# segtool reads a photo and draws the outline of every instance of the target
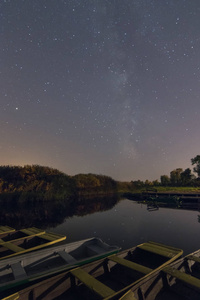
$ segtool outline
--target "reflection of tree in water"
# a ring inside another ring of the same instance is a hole
[[[113,208],[120,199],[116,196],[112,197],[108,197],[107,195],[107,197],[89,198],[91,199],[85,198],[79,199],[79,200],[76,206],[75,205],[75,210],[74,215],[79,216],[83,216],[89,214],[91,214],[97,212],[105,211]]]
[[[66,202],[62,201],[49,202],[45,201],[38,201],[36,202],[28,201],[25,203],[17,203],[13,201],[1,203],[0,220],[0,225],[8,225],[17,229],[35,226],[40,228],[53,227],[63,223],[66,218],[74,216],[82,216],[96,212],[108,210],[112,208],[119,200],[118,197],[101,197],[95,198],[86,199],[82,198],[77,200],[78,199],[67,200]]]

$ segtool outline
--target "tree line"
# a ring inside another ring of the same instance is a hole
[[[0,200],[13,200],[16,202],[38,201],[59,200],[57,201],[64,200],[78,198],[82,196],[87,197],[93,196],[115,194],[121,192],[132,191],[136,189],[140,189],[145,187],[168,186],[200,186],[200,154],[191,159],[194,173],[188,168],[184,170],[181,168],[176,168],[170,172],[170,176],[166,175],[160,175],[160,182],[156,180],[152,182],[148,180],[144,182],[140,180],[128,182],[122,182],[116,181],[109,176],[92,174],[79,174],[74,176],[70,176],[53,168],[36,165],[27,165],[23,167],[17,166],[0,166]]]
[[[173,170],[170,172],[170,176],[166,175],[161,175],[160,178],[160,182],[156,180],[152,182],[148,180],[144,182],[139,180],[135,181],[132,181],[132,185],[139,188],[146,186],[178,186],[200,186],[200,155],[198,155],[191,159],[191,163],[193,166],[193,170],[194,174],[190,168],[186,168],[184,171],[182,168],[177,168]]]
[[[170,172],[170,177],[166,175],[163,175],[160,177],[161,185],[166,186],[200,186],[200,155],[198,155],[191,159],[191,164],[195,167],[193,167],[194,174],[192,171],[190,168],[188,168],[184,170],[182,168],[178,168]],[[197,173],[195,174],[197,175],[196,177],[194,173]]]
[[[17,200],[22,202],[28,200],[61,200],[76,197],[80,195],[95,195],[116,193],[117,189],[117,182],[108,176],[91,174],[79,174],[74,176],[70,176],[55,169],[47,167],[43,167],[38,165],[27,165],[23,167],[17,166],[0,166],[0,199],[4,199]]]

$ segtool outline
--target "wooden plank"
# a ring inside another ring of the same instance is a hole
[[[51,241],[56,241],[54,240],[62,241],[66,239],[66,236],[61,235],[52,233],[45,233],[40,236],[39,237],[46,240]]]
[[[160,247],[153,246],[149,244],[142,244],[137,247],[143,250],[157,254],[168,258],[172,258],[176,255],[174,253],[166,248],[167,249]]]
[[[30,228],[20,230],[20,231],[29,236],[32,236],[41,235],[45,233],[45,231],[39,229],[34,227]]]
[[[15,279],[20,279],[27,278],[27,275],[25,271],[20,262],[18,262],[10,265]]]
[[[192,260],[198,263],[200,263],[200,257],[195,256],[191,255],[190,255],[186,256],[187,261],[188,260]]]
[[[149,268],[144,266],[128,260],[122,258],[116,255],[111,255],[113,256],[109,256],[109,260],[113,261],[119,264],[131,269],[139,272],[146,275],[147,274],[153,271],[153,269]]]
[[[65,251],[64,250],[62,251],[58,251],[58,253],[62,258],[63,259],[68,263],[76,263],[77,261],[75,258]]]
[[[15,231],[15,229],[11,227],[7,226],[0,226],[0,234],[3,234],[13,232]]]
[[[9,242],[6,242],[1,246],[7,248],[12,251],[15,252],[15,253],[24,251],[24,248],[18,246]]]
[[[186,284],[196,288],[199,290],[200,288],[200,279],[199,279],[188,274],[182,272],[176,269],[174,269],[170,267],[167,267],[163,269],[163,272],[180,280]]]
[[[114,294],[116,292],[110,288],[93,277],[82,269],[80,268],[78,268],[73,270],[69,272],[78,279],[92,291],[101,297],[104,298],[108,297]]]
[[[149,245],[160,247],[163,249],[167,249],[175,254],[182,252],[183,252],[183,250],[175,247],[170,246],[166,246],[165,244],[158,243],[153,241],[149,241],[148,244]]]

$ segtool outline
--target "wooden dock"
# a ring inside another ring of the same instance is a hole
[[[187,193],[166,192],[149,191],[144,191],[146,192],[142,192],[142,196],[146,196],[161,197],[178,197],[190,199],[197,199],[199,198],[200,200],[200,192],[198,193]]]
[[[178,207],[181,208],[196,209],[200,210],[200,193],[187,193],[163,192],[146,191],[141,194],[141,201],[152,201],[156,203],[158,202],[161,203],[165,203],[169,205],[169,206],[174,203],[174,206],[176,203]]]

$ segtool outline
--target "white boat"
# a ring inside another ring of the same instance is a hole
[[[25,254],[0,261],[0,291],[4,291],[14,287],[29,283],[30,282],[32,283],[37,277],[43,278],[51,274],[55,274],[72,268],[73,267],[79,266],[107,256],[118,252],[120,248],[116,246],[111,246],[107,244],[98,238],[90,238],[71,243],[59,245]]]

